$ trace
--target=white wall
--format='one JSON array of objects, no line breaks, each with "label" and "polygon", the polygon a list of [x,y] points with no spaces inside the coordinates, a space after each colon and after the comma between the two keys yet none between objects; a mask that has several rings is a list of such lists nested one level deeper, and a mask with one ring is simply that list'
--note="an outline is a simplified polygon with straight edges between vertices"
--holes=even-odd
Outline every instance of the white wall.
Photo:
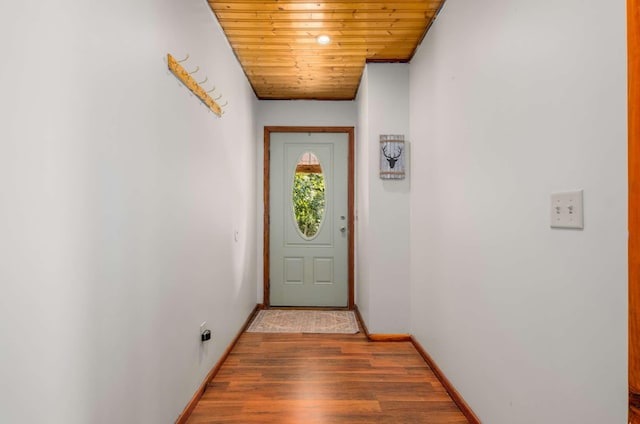
[{"label": "white wall", "polygon": [[[255,305],[255,195],[256,167],[254,107],[257,101],[205,1],[163,1],[35,2],[0,3],[0,35],[7,64],[0,71],[0,114],[4,120],[0,142],[0,341],[0,423],[173,423]],[[230,103],[222,120],[214,116],[166,70],[166,53],[181,57],[190,52],[189,70],[200,66],[199,78],[207,75]],[[199,340],[199,324],[206,320],[215,336],[203,347]],[[233,231],[239,230],[239,242],[234,242]]]},{"label": "white wall", "polygon": [[371,255],[369,248],[369,235],[370,221],[369,217],[370,211],[369,195],[370,185],[370,164],[371,148],[369,128],[369,85],[368,70],[365,65],[356,99],[358,111],[358,119],[355,150],[356,160],[356,192],[355,199],[356,205],[355,228],[355,291],[356,305],[369,331],[371,312],[371,297],[370,282],[371,274],[368,259]]},{"label": "white wall", "polygon": [[[598,1],[449,0],[411,64],[411,125],[412,155],[411,231],[412,331],[485,424],[533,423],[626,423],[627,379],[627,249],[625,4],[621,1],[603,5]],[[549,228],[549,194],[567,189],[584,189],[585,230],[565,230]]]},{"label": "white wall", "polygon": [[409,66],[405,64],[367,64],[357,98],[358,112],[358,129],[356,146],[358,187],[356,198],[357,208],[356,234],[357,304],[369,331],[373,333],[405,333],[409,331],[410,310],[409,259],[409,195],[411,172],[407,164],[407,177],[403,180],[380,180],[379,175],[379,165],[380,161],[379,134],[405,134],[406,146],[412,145],[409,136]]},{"label": "white wall", "polygon": [[258,303],[263,302],[264,295],[263,270],[263,223],[264,211],[263,192],[264,136],[264,126],[319,126],[356,127],[357,112],[355,101],[304,101],[300,100],[290,101],[264,100],[258,102],[257,113],[257,122],[256,135],[258,172],[257,177],[257,193],[256,224],[258,235],[257,249],[258,277],[257,291]]}]

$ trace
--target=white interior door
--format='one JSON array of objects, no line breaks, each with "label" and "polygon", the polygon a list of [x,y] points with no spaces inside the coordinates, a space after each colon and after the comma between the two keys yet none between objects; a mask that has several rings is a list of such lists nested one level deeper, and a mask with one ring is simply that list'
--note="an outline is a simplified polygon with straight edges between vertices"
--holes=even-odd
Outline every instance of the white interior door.
[{"label": "white interior door", "polygon": [[[269,244],[270,302],[272,306],[320,306],[347,307],[348,301],[348,133],[271,133],[270,144],[270,203]],[[324,201],[321,197],[319,180],[323,180],[324,192]]]}]

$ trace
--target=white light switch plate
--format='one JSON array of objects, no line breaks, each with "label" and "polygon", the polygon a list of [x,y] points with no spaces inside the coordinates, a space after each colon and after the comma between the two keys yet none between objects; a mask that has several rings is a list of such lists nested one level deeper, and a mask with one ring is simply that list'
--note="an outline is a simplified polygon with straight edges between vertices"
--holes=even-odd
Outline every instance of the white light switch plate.
[{"label": "white light switch plate", "polygon": [[576,190],[576,191],[553,193],[551,195],[551,208],[550,213],[551,227],[556,228],[575,228],[584,229],[583,218],[583,190]]}]

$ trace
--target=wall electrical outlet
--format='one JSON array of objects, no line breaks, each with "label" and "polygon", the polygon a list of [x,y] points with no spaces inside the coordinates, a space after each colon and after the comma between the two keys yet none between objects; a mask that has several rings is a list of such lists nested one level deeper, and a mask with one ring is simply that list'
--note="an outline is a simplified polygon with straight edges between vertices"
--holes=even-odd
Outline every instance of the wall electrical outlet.
[{"label": "wall electrical outlet", "polygon": [[212,336],[212,334],[210,330],[206,328],[207,323],[205,320],[200,326],[200,337],[202,342],[204,342],[210,340]]},{"label": "wall electrical outlet", "polygon": [[584,229],[583,218],[583,190],[574,191],[554,193],[551,194],[551,202],[550,219],[552,228],[573,228]]}]

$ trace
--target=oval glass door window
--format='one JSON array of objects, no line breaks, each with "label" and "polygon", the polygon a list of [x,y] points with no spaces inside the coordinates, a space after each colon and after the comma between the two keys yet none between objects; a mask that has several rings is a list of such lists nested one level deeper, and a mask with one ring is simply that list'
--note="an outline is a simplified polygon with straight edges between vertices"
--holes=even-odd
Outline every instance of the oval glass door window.
[{"label": "oval glass door window", "polygon": [[316,155],[311,152],[305,152],[300,157],[296,167],[293,186],[292,199],[294,218],[298,229],[302,236],[307,239],[311,239],[316,236],[323,222],[325,213],[325,180],[320,163]]}]

